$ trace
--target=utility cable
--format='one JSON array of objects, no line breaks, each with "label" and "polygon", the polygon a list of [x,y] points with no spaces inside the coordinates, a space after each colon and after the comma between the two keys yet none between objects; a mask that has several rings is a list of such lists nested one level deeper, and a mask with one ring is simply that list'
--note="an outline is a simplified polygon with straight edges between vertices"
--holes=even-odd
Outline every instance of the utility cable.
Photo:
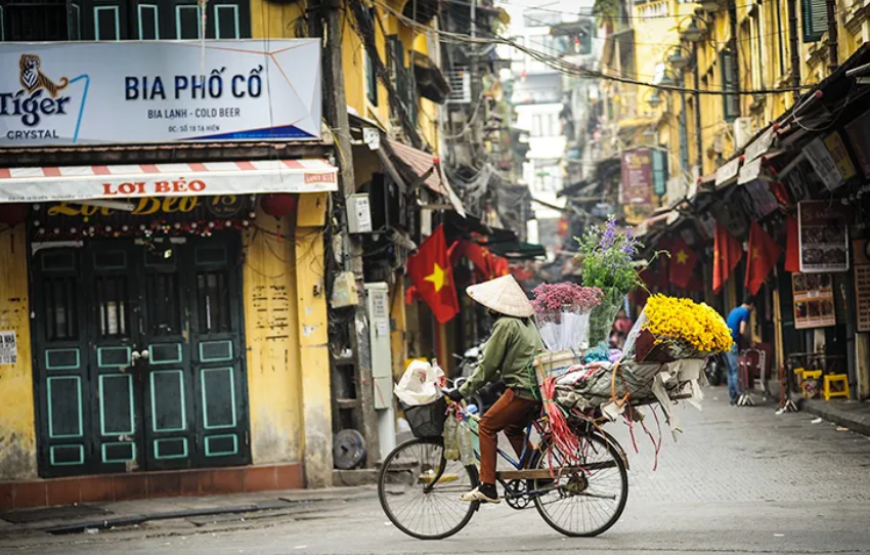
[{"label": "utility cable", "polygon": [[375,0],[375,3],[408,25],[420,28],[423,32],[446,37],[455,41],[474,44],[501,44],[513,47],[563,74],[590,79],[596,79],[634,85],[644,86],[665,91],[682,92],[695,94],[727,96],[736,95],[764,95],[803,91],[811,88],[816,85],[803,85],[799,87],[792,87],[757,89],[748,90],[742,89],[738,91],[719,89],[699,89],[674,85],[657,84],[620,75],[609,75],[601,71],[593,70],[550,56],[538,51],[528,48],[502,36],[497,36],[487,39],[480,39],[463,34],[437,30],[421,24],[405,16],[380,0]]}]

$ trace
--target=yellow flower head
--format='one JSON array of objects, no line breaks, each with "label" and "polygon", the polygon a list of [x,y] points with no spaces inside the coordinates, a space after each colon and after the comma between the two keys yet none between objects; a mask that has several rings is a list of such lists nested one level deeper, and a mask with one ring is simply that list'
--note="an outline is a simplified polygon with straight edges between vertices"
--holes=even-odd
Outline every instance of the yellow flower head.
[{"label": "yellow flower head", "polygon": [[649,298],[645,310],[648,321],[644,327],[659,339],[667,339],[679,341],[696,351],[708,353],[715,352],[722,352],[730,350],[733,342],[730,331],[722,317],[713,309],[704,303],[698,304],[687,298],[675,298],[658,294]]}]

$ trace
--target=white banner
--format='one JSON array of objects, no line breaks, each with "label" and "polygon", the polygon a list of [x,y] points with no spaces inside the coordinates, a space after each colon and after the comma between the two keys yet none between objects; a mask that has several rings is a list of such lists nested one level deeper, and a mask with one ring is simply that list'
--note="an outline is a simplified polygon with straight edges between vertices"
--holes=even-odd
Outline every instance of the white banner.
[{"label": "white banner", "polygon": [[147,197],[186,197],[210,195],[331,192],[337,190],[337,168],[321,160],[225,162],[198,164],[162,164],[150,166],[114,166],[0,169],[0,203],[32,203],[54,201],[79,201],[103,199],[123,202],[127,199]]},{"label": "white banner", "polygon": [[23,147],[51,145],[190,142],[319,139],[321,130],[320,40],[314,39],[207,41],[204,48],[199,41],[170,41],[82,43],[0,43],[0,147]]}]

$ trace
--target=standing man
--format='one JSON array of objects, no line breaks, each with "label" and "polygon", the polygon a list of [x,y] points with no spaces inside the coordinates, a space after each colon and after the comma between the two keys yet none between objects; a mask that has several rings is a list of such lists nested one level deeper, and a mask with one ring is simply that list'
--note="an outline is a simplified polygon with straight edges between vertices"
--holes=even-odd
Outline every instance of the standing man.
[{"label": "standing man", "polygon": [[746,295],[741,305],[733,309],[729,314],[727,318],[727,324],[730,329],[733,342],[732,350],[727,354],[728,366],[728,382],[731,405],[736,405],[740,395],[738,384],[738,355],[742,342],[746,336],[749,325],[750,314],[754,308],[754,301],[751,295]]}]

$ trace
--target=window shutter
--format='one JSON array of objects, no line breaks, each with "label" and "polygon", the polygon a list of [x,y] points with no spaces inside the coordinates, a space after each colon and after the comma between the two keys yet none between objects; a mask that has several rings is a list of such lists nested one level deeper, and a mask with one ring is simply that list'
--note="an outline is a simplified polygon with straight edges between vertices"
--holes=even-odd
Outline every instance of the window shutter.
[{"label": "window shutter", "polygon": [[803,42],[818,42],[828,29],[827,7],[826,0],[801,0],[801,5],[803,29]]},{"label": "window shutter", "polygon": [[[720,54],[720,61],[723,86],[723,90],[730,91],[736,90],[736,77],[734,74],[734,63],[733,54],[727,50],[723,50]],[[723,95],[723,111],[725,120],[731,122],[739,116],[739,95]]]},{"label": "window shutter", "polygon": [[652,152],[653,184],[655,195],[660,196],[665,195],[668,178],[667,152],[665,150],[655,149]]}]

